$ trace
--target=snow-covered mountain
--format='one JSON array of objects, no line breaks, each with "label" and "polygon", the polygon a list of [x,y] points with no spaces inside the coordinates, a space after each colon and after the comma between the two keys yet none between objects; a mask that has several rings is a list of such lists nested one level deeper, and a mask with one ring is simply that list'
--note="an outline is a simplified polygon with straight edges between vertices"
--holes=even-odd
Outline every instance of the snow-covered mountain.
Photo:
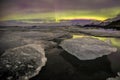
[{"label": "snow-covered mountain", "polygon": [[113,18],[107,19],[99,24],[102,26],[105,26],[111,23],[112,22],[120,20],[120,14],[118,15],[117,16]]},{"label": "snow-covered mountain", "polygon": [[120,20],[120,14],[116,16],[116,17],[105,20],[107,22],[111,22],[115,21]]}]

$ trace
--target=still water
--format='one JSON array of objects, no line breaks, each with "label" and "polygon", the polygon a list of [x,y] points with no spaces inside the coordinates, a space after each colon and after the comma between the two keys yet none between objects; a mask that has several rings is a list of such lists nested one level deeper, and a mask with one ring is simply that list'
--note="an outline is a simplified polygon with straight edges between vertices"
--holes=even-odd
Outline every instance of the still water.
[{"label": "still water", "polygon": [[74,33],[73,38],[78,38],[89,37],[96,38],[103,41],[108,43],[117,48],[117,52],[113,53],[109,55],[108,54],[108,58],[111,63],[111,67],[114,73],[115,72],[120,72],[120,38],[104,37],[98,37],[85,35],[81,34],[82,35],[76,34],[75,35]]},{"label": "still water", "polygon": [[106,37],[97,37],[93,36],[81,35],[73,35],[73,38],[77,38],[88,37],[97,38],[98,39],[106,42],[109,43],[118,48],[120,48],[120,38],[116,38]]}]

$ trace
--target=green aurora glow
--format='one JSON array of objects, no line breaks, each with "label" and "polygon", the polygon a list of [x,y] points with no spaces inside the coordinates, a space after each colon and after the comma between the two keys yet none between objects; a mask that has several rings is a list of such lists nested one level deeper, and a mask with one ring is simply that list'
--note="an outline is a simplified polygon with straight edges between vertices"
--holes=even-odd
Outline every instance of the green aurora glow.
[{"label": "green aurora glow", "polygon": [[53,19],[57,21],[55,22],[65,19],[65,20],[74,19],[91,19],[98,20],[102,20],[102,21],[107,19],[110,18],[114,17],[119,14],[120,14],[120,7],[115,8],[104,9],[98,10],[69,10],[59,11],[42,13],[36,12],[38,13],[23,13],[25,12],[17,13],[13,13],[9,15],[2,16],[0,19],[0,21],[13,20],[32,19],[44,19],[53,20]]}]

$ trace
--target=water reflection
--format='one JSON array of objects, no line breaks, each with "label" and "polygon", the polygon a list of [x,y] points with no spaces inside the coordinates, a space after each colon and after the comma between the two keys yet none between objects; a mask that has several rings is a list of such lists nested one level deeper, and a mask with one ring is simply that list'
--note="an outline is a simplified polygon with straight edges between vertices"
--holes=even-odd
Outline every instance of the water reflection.
[{"label": "water reflection", "polygon": [[96,38],[100,40],[104,41],[111,44],[115,47],[117,47],[118,50],[116,50],[118,51],[113,54],[108,55],[108,59],[109,59],[111,63],[111,67],[114,73],[115,72],[120,72],[120,61],[119,63],[120,59],[120,38],[116,38],[106,37],[98,37],[85,35],[73,35],[73,38],[78,38],[89,37]]},{"label": "water reflection", "polygon": [[100,40],[104,41],[108,43],[110,43],[114,46],[120,48],[120,38],[116,38],[106,37],[98,37],[85,35],[73,35],[73,38],[78,38],[89,37],[96,38]]}]

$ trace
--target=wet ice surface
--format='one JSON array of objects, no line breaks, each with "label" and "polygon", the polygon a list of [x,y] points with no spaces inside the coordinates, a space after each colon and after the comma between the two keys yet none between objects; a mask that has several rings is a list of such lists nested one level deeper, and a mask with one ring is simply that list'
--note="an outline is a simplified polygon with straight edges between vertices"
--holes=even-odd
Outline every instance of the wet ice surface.
[{"label": "wet ice surface", "polygon": [[104,55],[108,55],[112,53],[112,52],[116,52],[117,50],[117,48],[111,46],[111,45],[97,39],[93,38],[90,38],[86,37],[88,38],[83,37],[85,38],[80,38],[72,39],[64,40],[60,45],[61,47],[69,53],[77,57],[78,59],[83,60],[88,60],[95,59],[99,57],[102,57]]},{"label": "wet ice surface", "polygon": [[5,80],[10,78],[10,80],[15,80],[13,79],[20,80],[26,80],[38,74],[41,69],[45,64],[47,59],[46,60],[44,49],[40,46],[42,45],[33,44],[29,44],[27,45],[21,46],[6,50],[3,54],[3,55],[0,56],[0,64],[1,64],[0,68],[1,74],[0,74],[1,76],[6,76],[6,78],[4,77],[3,80],[5,79]]}]

